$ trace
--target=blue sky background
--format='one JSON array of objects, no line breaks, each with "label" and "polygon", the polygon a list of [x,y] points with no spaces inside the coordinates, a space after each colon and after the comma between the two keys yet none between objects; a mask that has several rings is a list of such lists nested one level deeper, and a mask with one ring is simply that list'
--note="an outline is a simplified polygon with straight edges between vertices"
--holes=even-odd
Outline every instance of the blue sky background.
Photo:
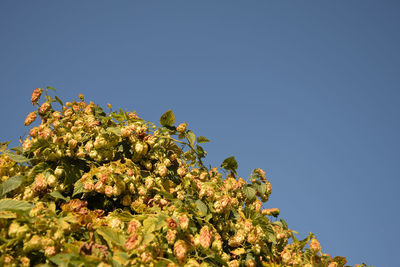
[{"label": "blue sky background", "polygon": [[162,113],[172,107],[178,122],[186,121],[196,134],[206,136],[213,141],[205,146],[210,164],[219,165],[226,157],[234,155],[239,163],[239,174],[247,178],[253,168],[260,167],[266,170],[273,187],[272,195],[265,207],[278,207],[291,228],[305,235],[311,231],[317,235],[326,253],[346,256],[351,265],[363,262],[377,266],[396,266],[398,262],[399,219],[400,125],[400,55],[399,50],[400,2],[368,0],[330,1],[105,1],[21,1],[1,0],[0,5],[0,101],[1,141],[13,140],[13,145],[26,131],[23,121],[32,108],[29,101],[32,90],[37,87],[53,86],[62,100],[75,99],[79,93],[104,106],[109,103],[127,110],[136,110],[143,119],[157,122]]}]

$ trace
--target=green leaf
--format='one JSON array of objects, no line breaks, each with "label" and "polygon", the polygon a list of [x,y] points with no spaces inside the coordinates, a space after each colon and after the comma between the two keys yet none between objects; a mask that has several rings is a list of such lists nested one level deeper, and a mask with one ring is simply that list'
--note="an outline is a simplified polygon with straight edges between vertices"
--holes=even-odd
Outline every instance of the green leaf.
[{"label": "green leaf", "polygon": [[45,100],[46,98],[47,102],[51,103],[55,101],[51,96],[45,95]]},{"label": "green leaf", "polygon": [[251,249],[248,249],[247,252],[246,257],[246,261],[250,260],[254,260],[255,259],[251,252]]},{"label": "green leaf", "polygon": [[99,265],[100,261],[97,257],[89,255],[85,255],[83,258],[83,256],[76,253],[74,254],[77,256],[72,257],[69,263],[68,267],[96,267]]},{"label": "green leaf", "polygon": [[124,115],[118,114],[114,112],[111,112],[110,115],[111,117],[119,122],[122,122],[124,119]]},{"label": "green leaf", "polygon": [[9,211],[0,211],[0,219],[15,219],[17,216],[17,214]]},{"label": "green leaf", "polygon": [[74,255],[74,253],[60,253],[48,259],[52,262],[58,266],[63,267],[68,267],[69,263],[71,259]]},{"label": "green leaf", "polygon": [[7,194],[7,193],[12,191],[20,186],[22,182],[23,177],[20,175],[18,175],[10,178],[1,184],[0,185],[0,197],[2,197]]},{"label": "green leaf", "polygon": [[269,241],[270,242],[274,244],[277,242],[276,239],[275,234],[271,226],[269,226],[266,230],[267,237]]},{"label": "green leaf", "polygon": [[314,236],[314,234],[310,232],[308,236],[302,240],[301,239],[298,243],[298,247],[301,249],[303,249],[307,244]]},{"label": "green leaf", "polygon": [[208,222],[213,216],[212,212],[211,214],[210,212],[205,218],[206,221]]},{"label": "green leaf", "polygon": [[2,152],[6,155],[12,160],[18,163],[24,163],[29,162],[29,159],[21,155],[19,155],[7,150],[6,150]]},{"label": "green leaf", "polygon": [[60,99],[56,96],[55,95],[55,100],[62,106],[63,106],[63,102],[60,100],[62,99]]},{"label": "green leaf", "polygon": [[50,193],[49,194],[49,195],[57,199],[61,199],[68,202],[70,199],[69,197],[65,197],[58,191],[54,191]]},{"label": "green leaf", "polygon": [[121,154],[124,150],[124,145],[122,144],[117,147],[117,152],[121,152]]},{"label": "green leaf", "polygon": [[155,230],[159,230],[166,225],[166,221],[167,217],[165,214],[161,213],[160,213],[157,218],[156,225],[156,226]]},{"label": "green leaf", "polygon": [[7,141],[9,142],[0,142],[0,152],[1,152],[7,149],[8,145],[11,141]]},{"label": "green leaf", "polygon": [[205,143],[210,142],[210,140],[203,136],[198,136],[197,139],[197,143]]},{"label": "green leaf", "polygon": [[283,228],[283,225],[281,221],[275,221],[271,223],[274,225],[276,225],[280,227],[281,228]]},{"label": "green leaf", "polygon": [[218,254],[211,250],[208,250],[207,253],[208,256],[207,257],[211,259],[212,266],[228,266],[225,260],[222,259]]},{"label": "green leaf", "polygon": [[195,203],[197,207],[200,212],[201,216],[206,216],[208,211],[208,209],[204,202],[200,200],[196,200]]},{"label": "green leaf", "polygon": [[114,243],[120,246],[124,246],[126,239],[124,235],[123,234],[113,230],[111,228],[107,227],[99,227],[101,228],[97,229],[97,233],[103,237],[107,242],[110,248],[112,247],[112,243]]},{"label": "green leaf", "polygon": [[145,233],[147,234],[144,234],[142,242],[142,245],[147,245],[151,243],[151,241],[153,241],[155,237],[155,235],[149,233]]},{"label": "green leaf", "polygon": [[284,230],[288,230],[288,226],[286,222],[287,221],[285,221],[282,219],[280,219],[281,224],[282,222],[283,228]]},{"label": "green leaf", "polygon": [[22,147],[20,146],[15,147],[11,148],[11,150],[21,154],[24,152]]},{"label": "green leaf", "polygon": [[107,131],[112,133],[118,136],[121,136],[121,132],[120,128],[116,127],[109,127],[108,126]]},{"label": "green leaf", "polygon": [[156,267],[167,267],[167,265],[165,261],[158,261],[155,266]]},{"label": "green leaf", "polygon": [[74,189],[72,197],[76,196],[78,194],[86,192],[81,181],[82,180],[77,180],[79,181],[75,182],[74,187]]},{"label": "green leaf", "polygon": [[267,187],[265,183],[263,183],[257,182],[259,183],[255,183],[254,186],[256,189],[260,194],[261,195],[265,194]]},{"label": "green leaf", "polygon": [[163,126],[173,126],[175,122],[175,117],[173,112],[171,111],[173,110],[169,110],[163,114],[160,119],[160,124]]},{"label": "green leaf", "polygon": [[227,170],[229,170],[233,172],[236,172],[237,167],[238,169],[238,164],[234,156],[232,156],[230,157],[225,159],[221,165],[221,167]]},{"label": "green leaf", "polygon": [[169,200],[174,200],[175,198],[174,199],[173,195],[166,191],[162,190],[161,190],[157,192],[165,198]]},{"label": "green leaf", "polygon": [[110,213],[108,214],[112,214],[113,217],[116,217],[121,220],[125,222],[127,222],[131,221],[134,217],[135,219],[134,215],[133,215],[128,211],[120,209],[117,209]]},{"label": "green leaf", "polygon": [[170,142],[167,148],[169,150],[170,150],[178,155],[181,155],[183,153],[181,149],[176,143],[172,142]]},{"label": "green leaf", "polygon": [[47,86],[46,85],[46,89],[47,89],[51,90],[55,92],[55,89],[53,87]]},{"label": "green leaf", "polygon": [[11,199],[1,199],[0,202],[0,211],[23,211],[21,212],[29,211],[33,206],[32,204],[26,201],[23,201]]},{"label": "green leaf", "polygon": [[45,171],[51,168],[49,164],[45,162],[41,162],[33,167],[29,172],[28,177],[29,179],[33,179],[36,175]]},{"label": "green leaf", "polygon": [[[120,262],[116,260],[113,258],[111,261],[111,263],[112,267],[123,267],[122,262]],[[123,262],[125,262],[124,260]]]},{"label": "green leaf", "polygon": [[259,225],[263,229],[266,234],[269,241],[269,242],[276,243],[276,239],[273,227],[269,220],[267,218],[260,216],[260,214],[259,213],[255,213],[257,217],[253,220],[253,224],[255,225]]},{"label": "green leaf", "polygon": [[35,141],[29,149],[28,151],[31,152],[33,152],[37,150],[38,149],[40,149],[42,151],[46,148],[50,146],[50,145],[49,141],[48,141],[44,139],[39,139]]},{"label": "green leaf", "polygon": [[194,145],[196,138],[195,134],[190,130],[188,130],[186,134],[186,137],[188,141],[191,146],[195,146]]},{"label": "green leaf", "polygon": [[119,110],[118,114],[125,118],[126,120],[125,116],[125,113],[124,112],[120,107]]},{"label": "green leaf", "polygon": [[153,217],[149,217],[143,221],[143,231],[146,233],[151,233],[155,231],[157,219]]},{"label": "green leaf", "polygon": [[74,184],[77,180],[81,178],[84,172],[84,170],[87,166],[87,163],[83,160],[74,160],[66,159],[62,164],[63,167],[65,171],[65,175],[64,184],[68,186]]},{"label": "green leaf", "polygon": [[124,266],[124,265],[129,259],[129,255],[127,253],[123,252],[114,252],[113,261],[112,260],[113,267],[120,267]]},{"label": "green leaf", "polygon": [[196,146],[196,150],[199,156],[199,157],[203,158],[201,157],[205,157],[206,153],[206,152],[201,146],[197,145]]},{"label": "green leaf", "polygon": [[256,190],[253,188],[249,186],[245,186],[243,189],[243,191],[245,194],[247,199],[250,201],[254,200],[254,199],[256,196]]},{"label": "green leaf", "polygon": [[88,255],[84,256],[77,253],[79,252],[74,252],[70,253],[60,253],[48,259],[53,263],[57,265],[55,266],[68,267],[83,267],[81,266],[93,267],[97,266],[99,262],[97,258]]}]

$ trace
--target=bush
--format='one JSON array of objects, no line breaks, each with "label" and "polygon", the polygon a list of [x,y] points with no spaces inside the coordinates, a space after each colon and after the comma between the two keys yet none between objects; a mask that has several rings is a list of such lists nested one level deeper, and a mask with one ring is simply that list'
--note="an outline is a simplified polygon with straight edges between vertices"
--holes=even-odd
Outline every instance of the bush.
[{"label": "bush", "polygon": [[[30,101],[38,109],[29,114],[24,122],[27,126],[40,118],[40,125],[30,129],[29,136],[22,141],[22,147],[7,149],[8,143],[2,143],[0,161],[0,175],[2,182],[0,186],[0,265],[12,266],[232,266],[343,266],[346,262],[345,258],[331,256],[321,252],[320,244],[311,232],[305,240],[298,240],[283,219],[272,219],[279,215],[279,208],[263,209],[263,202],[267,201],[271,193],[271,186],[263,170],[255,169],[247,181],[237,176],[237,163],[234,157],[226,158],[220,167],[207,167],[202,163],[206,153],[201,145],[209,140],[202,136],[196,137],[184,122],[175,127],[175,118],[171,109],[161,116],[159,127],[138,117],[135,112],[114,111],[108,104],[108,113],[92,102],[86,103],[82,94],[77,101],[64,103],[58,98],[48,95],[50,88],[35,90]],[[43,93],[46,100],[39,106],[38,101]],[[58,103],[62,108],[56,110]]]}]

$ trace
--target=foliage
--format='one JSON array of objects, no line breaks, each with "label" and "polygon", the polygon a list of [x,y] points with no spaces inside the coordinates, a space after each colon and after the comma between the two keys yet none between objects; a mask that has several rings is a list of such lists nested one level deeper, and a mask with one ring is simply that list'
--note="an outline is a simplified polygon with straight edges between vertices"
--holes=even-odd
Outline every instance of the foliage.
[{"label": "foliage", "polygon": [[[280,214],[277,208],[263,209],[262,204],[267,201],[271,193],[271,187],[263,170],[255,168],[248,183],[237,174],[238,165],[234,157],[226,158],[219,168],[206,167],[202,162],[207,152],[199,145],[210,141],[205,137],[195,135],[184,122],[175,127],[175,116],[171,109],[160,117],[160,127],[142,119],[134,112],[114,111],[110,104],[108,113],[92,102],[86,103],[82,94],[77,101],[64,103],[57,97],[52,97],[47,93],[54,88],[35,89],[30,102],[39,109],[26,116],[25,125],[31,125],[39,116],[41,120],[39,125],[30,129],[29,134],[22,142],[22,147],[8,149],[8,143],[1,143],[0,168],[0,266],[15,266],[219,266],[344,266],[346,259],[322,253],[319,243],[311,232],[305,240],[298,240],[283,219],[272,219]],[[45,101],[39,105],[38,101],[44,92]]]}]

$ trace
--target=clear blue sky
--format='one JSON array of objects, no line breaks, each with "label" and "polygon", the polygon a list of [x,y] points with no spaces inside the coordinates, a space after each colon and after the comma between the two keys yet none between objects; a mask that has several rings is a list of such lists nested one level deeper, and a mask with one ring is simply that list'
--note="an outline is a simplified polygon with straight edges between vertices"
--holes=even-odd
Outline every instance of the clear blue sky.
[{"label": "clear blue sky", "polygon": [[399,231],[400,145],[400,52],[400,2],[371,0],[323,1],[99,1],[21,1],[1,0],[0,5],[0,97],[1,141],[16,140],[27,131],[23,125],[24,118],[32,108],[29,102],[31,91],[36,87],[53,86],[63,100],[76,98],[79,93],[102,105],[109,103],[127,110],[135,110],[146,120],[157,121],[163,112],[172,107],[178,122],[186,121],[197,134],[206,136],[213,141],[206,146],[209,164],[218,165],[227,157],[234,155],[239,163],[239,174],[247,177],[253,168],[260,167],[267,171],[273,186],[272,198],[265,206],[281,208],[281,217],[288,221],[290,227],[304,235],[311,231],[317,234],[326,253],[347,256],[350,264],[365,262],[377,266],[394,266],[398,265]]}]

